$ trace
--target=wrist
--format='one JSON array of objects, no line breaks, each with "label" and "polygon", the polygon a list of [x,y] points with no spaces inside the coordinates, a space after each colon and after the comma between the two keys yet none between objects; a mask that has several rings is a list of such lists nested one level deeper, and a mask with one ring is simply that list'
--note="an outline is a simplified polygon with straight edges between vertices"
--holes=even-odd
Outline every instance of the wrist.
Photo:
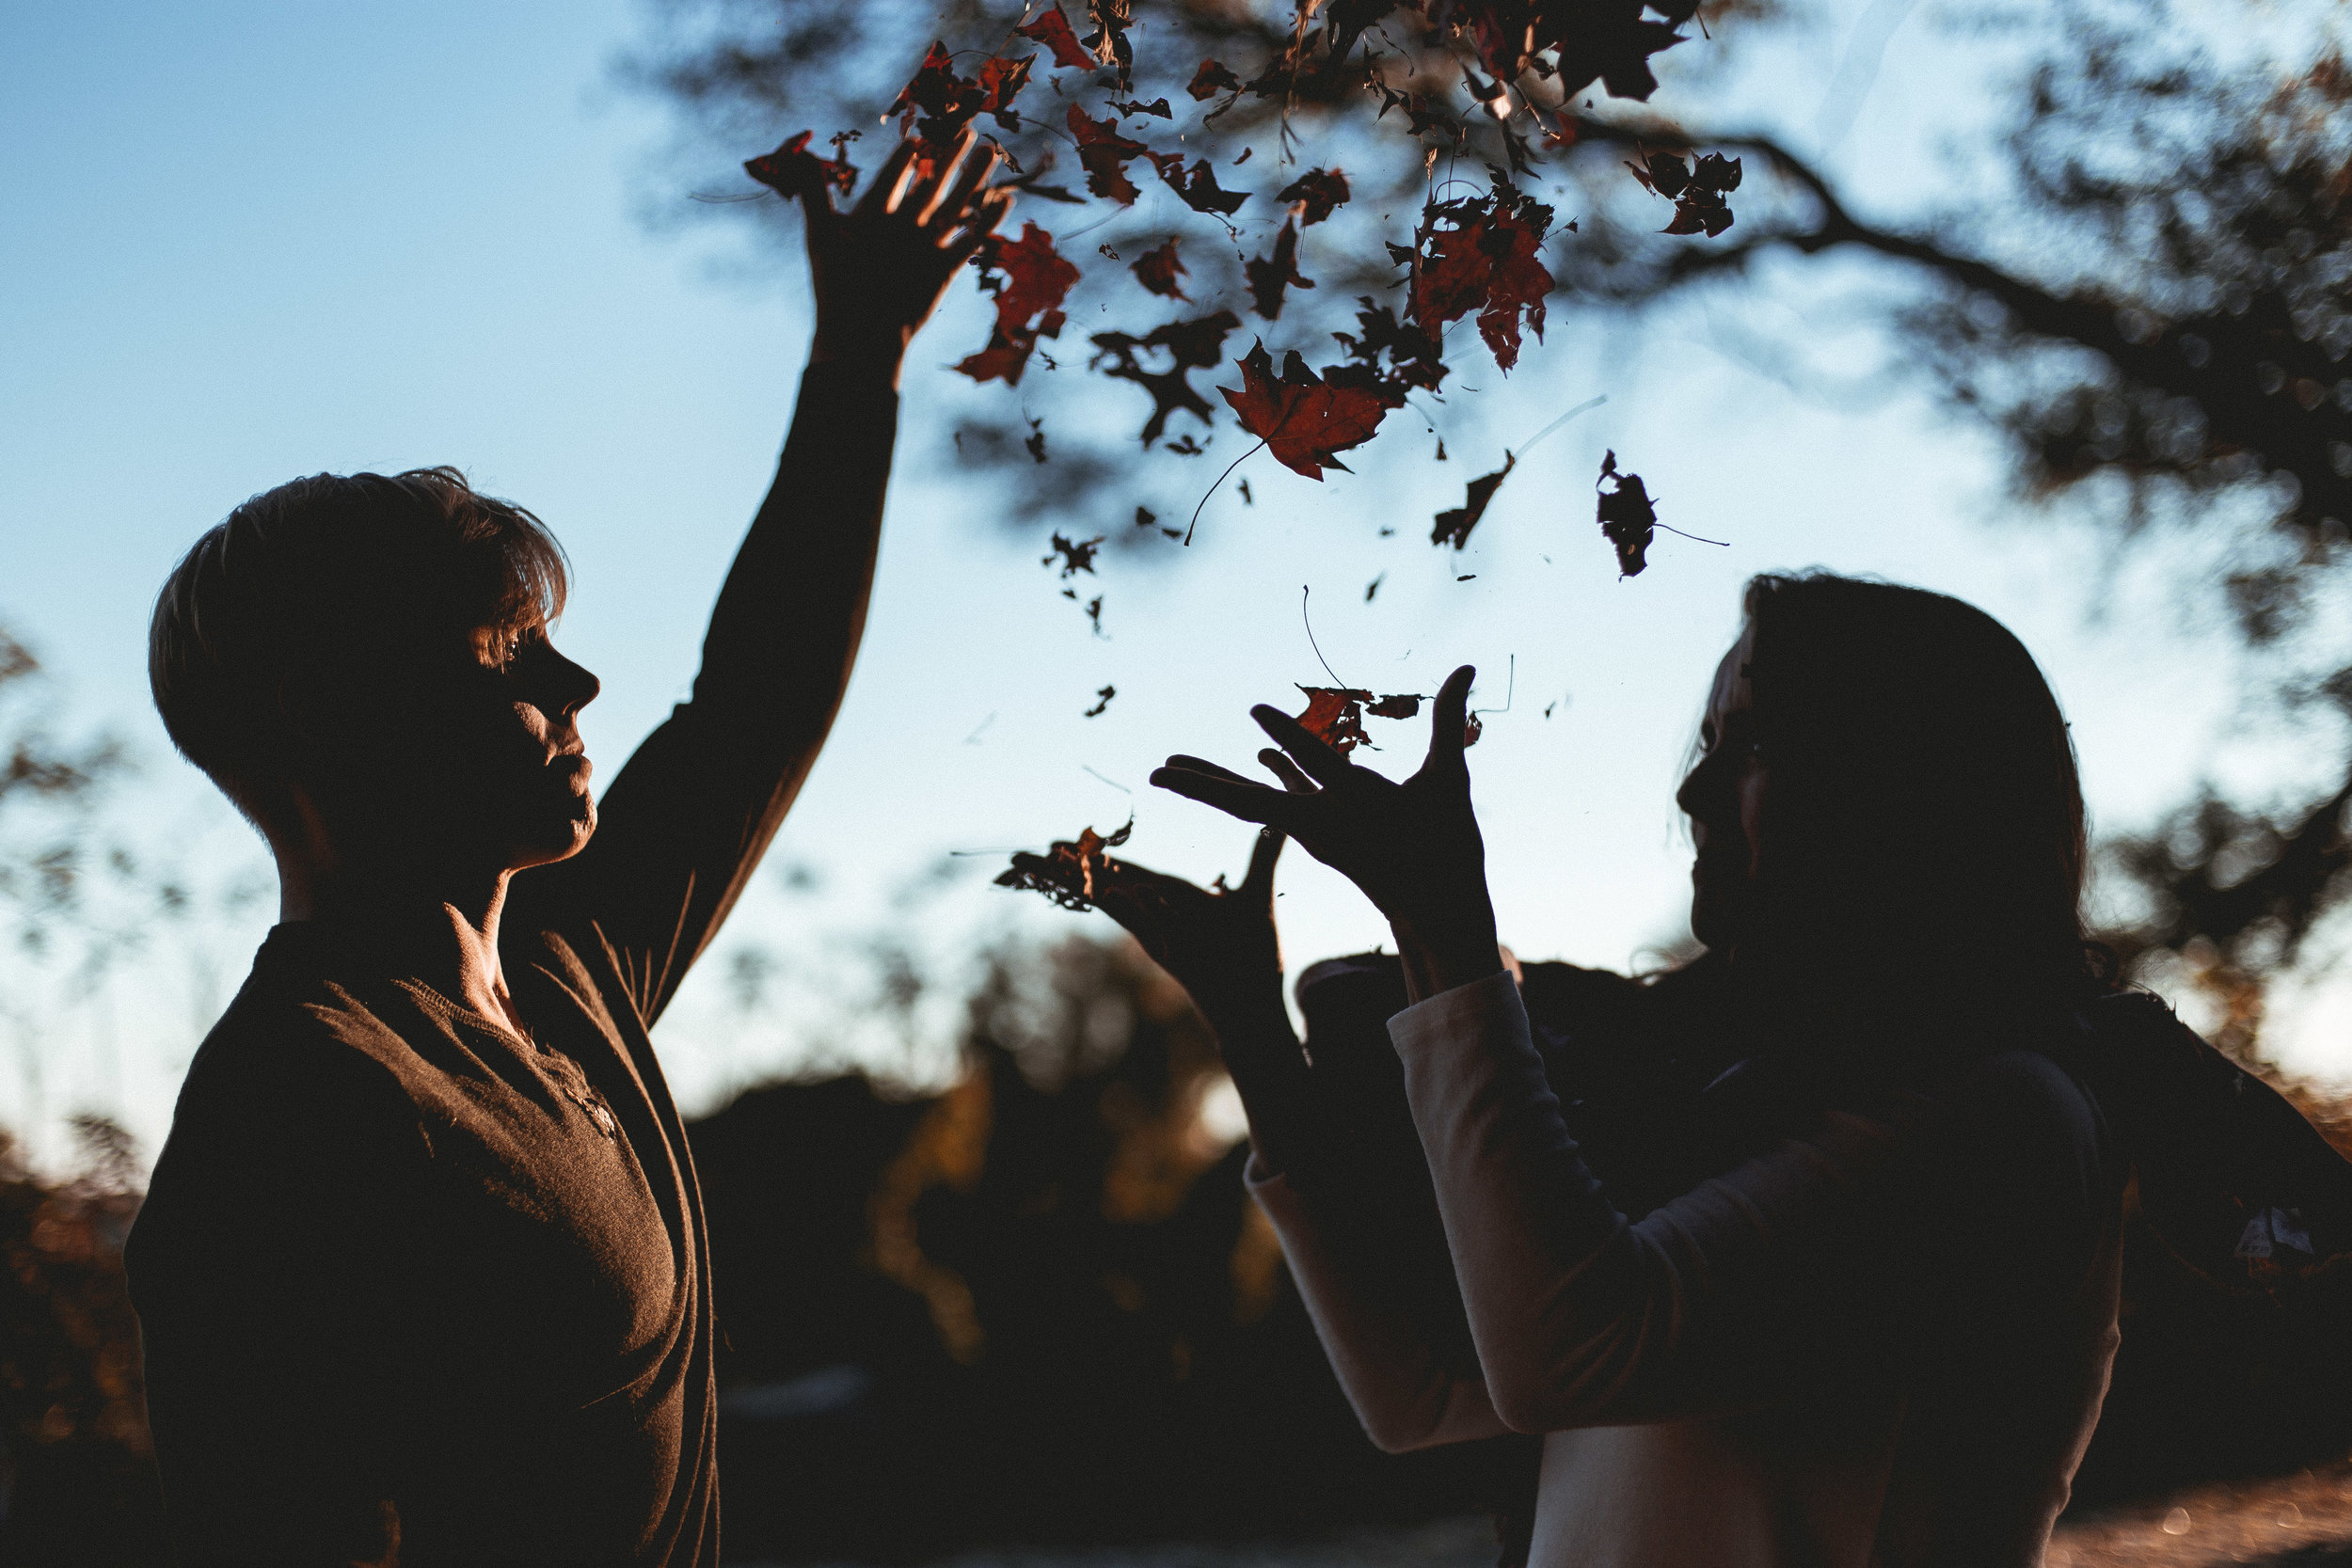
[{"label": "wrist", "polygon": [[835,326],[820,319],[813,338],[809,355],[810,366],[826,365],[870,372],[876,379],[885,380],[895,391],[914,330],[910,327],[876,328],[869,325]]},{"label": "wrist", "polygon": [[1447,990],[1486,979],[1505,970],[1491,911],[1482,911],[1480,915],[1446,921],[1415,923],[1398,919],[1391,922],[1409,995],[1415,1003]]}]

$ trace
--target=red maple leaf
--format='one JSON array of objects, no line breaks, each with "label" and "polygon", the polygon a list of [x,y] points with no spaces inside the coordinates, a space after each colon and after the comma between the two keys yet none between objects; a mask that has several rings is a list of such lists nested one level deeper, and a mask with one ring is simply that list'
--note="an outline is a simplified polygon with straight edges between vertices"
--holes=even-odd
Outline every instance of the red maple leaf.
[{"label": "red maple leaf", "polygon": [[1249,260],[1244,269],[1257,313],[1269,322],[1279,318],[1287,286],[1312,289],[1315,284],[1297,271],[1296,263],[1297,228],[1287,218],[1276,240],[1272,255]]},{"label": "red maple leaf", "polygon": [[1140,192],[1125,173],[1124,164],[1135,157],[1149,155],[1144,145],[1120,135],[1115,119],[1093,120],[1074,103],[1068,108],[1067,124],[1077,145],[1080,162],[1086,173],[1088,188],[1093,195],[1109,198],[1123,206],[1134,204]]},{"label": "red maple leaf", "polygon": [[1204,101],[1215,96],[1219,90],[1239,93],[1244,86],[1232,71],[1215,59],[1204,59],[1186,89],[1196,101]]},{"label": "red maple leaf", "polygon": [[1205,158],[1197,160],[1187,172],[1180,154],[1149,153],[1149,157],[1165,182],[1193,210],[1220,216],[1228,216],[1248,199],[1248,192],[1228,192],[1218,187],[1212,166]]},{"label": "red maple leaf", "polygon": [[1178,240],[1172,236],[1164,245],[1145,253],[1133,263],[1130,269],[1146,292],[1179,300],[1189,300],[1177,278],[1186,271],[1178,255]]},{"label": "red maple leaf", "polygon": [[1017,241],[991,235],[976,257],[982,269],[982,288],[994,293],[997,318],[987,347],[954,367],[977,381],[998,379],[1017,385],[1039,338],[1057,336],[1066,319],[1061,308],[1070,289],[1079,280],[1079,270],[1055,250],[1051,233],[1026,222]]},{"label": "red maple leaf", "polygon": [[858,172],[846,159],[846,144],[852,133],[834,138],[837,156],[831,160],[821,159],[807,150],[814,132],[803,131],[788,138],[773,151],[747,161],[743,166],[750,177],[787,197],[821,196],[830,185],[846,195],[854,185]]},{"label": "red maple leaf", "polygon": [[1359,745],[1370,743],[1362,723],[1364,705],[1375,701],[1373,691],[1349,689],[1317,688],[1301,685],[1298,689],[1309,698],[1309,707],[1295,718],[1300,725],[1343,756]]},{"label": "red maple leaf", "polygon": [[1545,323],[1545,298],[1555,281],[1535,257],[1552,216],[1552,210],[1505,184],[1484,196],[1427,204],[1416,239],[1417,266],[1412,281],[1410,311],[1413,321],[1426,333],[1476,309],[1480,331],[1502,370],[1513,368],[1518,356],[1522,312],[1526,325],[1541,341]]},{"label": "red maple leaf", "polygon": [[1388,411],[1402,400],[1387,398],[1377,387],[1329,382],[1312,372],[1295,351],[1287,355],[1279,380],[1274,376],[1271,358],[1261,341],[1241,362],[1243,388],[1218,388],[1246,430],[1263,439],[1279,462],[1307,477],[1320,480],[1327,467],[1349,471],[1331,455],[1361,444],[1373,436]]},{"label": "red maple leaf", "polygon": [[981,94],[979,112],[992,114],[1003,129],[1018,130],[1021,123],[1020,114],[1011,104],[1027,83],[1036,56],[1030,55],[1015,59],[993,56],[982,63],[976,82]]},{"label": "red maple leaf", "polygon": [[1350,190],[1343,171],[1334,169],[1311,169],[1277,194],[1277,200],[1286,204],[1296,203],[1302,206],[1301,227],[1311,226],[1327,218],[1335,209],[1349,199]]},{"label": "red maple leaf", "polygon": [[1020,25],[1016,30],[1019,35],[1045,46],[1053,55],[1055,68],[1091,68],[1102,63],[1095,55],[1081,46],[1066,16],[1057,3],[1033,21]]}]

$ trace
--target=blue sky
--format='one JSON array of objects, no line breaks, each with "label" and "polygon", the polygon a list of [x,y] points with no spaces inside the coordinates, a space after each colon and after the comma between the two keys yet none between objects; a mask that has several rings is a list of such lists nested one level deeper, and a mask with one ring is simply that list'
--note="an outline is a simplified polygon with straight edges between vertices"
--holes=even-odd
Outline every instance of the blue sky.
[{"label": "blue sky", "polygon": [[[1749,368],[1707,311],[1677,312],[1635,334],[1565,313],[1507,387],[1451,404],[1440,430],[1457,461],[1428,464],[1422,436],[1323,486],[1255,464],[1251,507],[1221,495],[1181,566],[1105,565],[1105,640],[1093,637],[1038,565],[1045,531],[962,485],[941,464],[946,412],[972,395],[939,367],[981,336],[981,306],[962,282],[915,353],[875,614],[843,720],[775,854],[805,878],[766,877],[657,1038],[691,1109],[758,1075],[847,1058],[914,1067],[826,987],[866,934],[898,927],[944,965],[986,941],[1078,928],[1072,917],[984,886],[989,854],[927,879],[945,852],[1029,846],[1136,815],[1135,859],[1200,876],[1239,867],[1246,832],[1142,783],[1173,749],[1245,762],[1258,744],[1246,706],[1322,676],[1299,629],[1300,586],[1311,585],[1321,649],[1350,683],[1428,691],[1455,661],[1479,663],[1483,706],[1515,696],[1474,756],[1504,935],[1526,955],[1615,965],[1679,930],[1687,860],[1670,797],[1707,676],[1734,626],[1738,582],[1754,570],[1820,563],[1955,591],[2005,617],[2041,655],[2073,717],[2097,819],[2137,824],[2205,774],[2257,782],[2293,773],[2297,758],[2237,725],[2228,676],[2189,606],[2145,568],[2110,574],[2087,537],[2011,513],[1995,448],[1906,392],[1830,407]],[[44,656],[63,721],[125,736],[145,764],[115,806],[123,831],[227,883],[258,868],[259,846],[169,750],[145,702],[146,610],[179,550],[246,495],[305,472],[452,463],[546,516],[572,553],[577,593],[558,640],[605,679],[586,729],[607,776],[690,679],[703,614],[773,466],[805,345],[808,317],[792,270],[747,263],[743,233],[646,222],[680,203],[658,159],[664,122],[612,86],[610,64],[643,22],[628,4],[244,4],[0,8],[0,617]],[[269,922],[268,899],[171,933],[130,974],[0,1058],[0,1123],[26,1125],[88,1105],[122,1115],[152,1150],[188,1054]],[[1882,1],[1836,12],[1840,46],[1863,21],[1887,37],[1883,68],[1838,150],[1925,145],[1984,113],[1927,23]],[[1606,445],[1645,474],[1670,517],[1731,547],[1661,540],[1646,576],[1620,583],[1590,525],[1590,477]],[[1458,564],[1415,537],[1421,520],[1557,411],[1604,392],[1610,403],[1547,442],[1515,475]],[[1384,933],[1346,887],[1294,854],[1281,904],[1294,960],[1371,944]],[[786,962],[774,1006],[746,1016],[727,998],[726,952],[755,942]],[[1814,47],[1779,79],[1787,122],[1809,133],[1845,49]],[[2351,1071],[2321,1008],[2293,1044],[2298,1064]],[[1103,718],[1079,717],[1104,683],[1120,692]],[[947,1038],[951,990],[924,1017]]]}]

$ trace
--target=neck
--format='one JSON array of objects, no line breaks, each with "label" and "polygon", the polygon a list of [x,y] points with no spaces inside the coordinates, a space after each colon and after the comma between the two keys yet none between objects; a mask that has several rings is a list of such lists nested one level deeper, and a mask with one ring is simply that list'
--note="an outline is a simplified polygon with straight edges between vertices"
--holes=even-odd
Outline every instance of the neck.
[{"label": "neck", "polygon": [[435,872],[435,868],[365,869],[345,863],[326,866],[279,856],[281,922],[330,919],[365,927],[387,942],[413,978],[489,1019],[516,1025],[501,965],[497,941],[510,872],[501,869],[492,872]]}]

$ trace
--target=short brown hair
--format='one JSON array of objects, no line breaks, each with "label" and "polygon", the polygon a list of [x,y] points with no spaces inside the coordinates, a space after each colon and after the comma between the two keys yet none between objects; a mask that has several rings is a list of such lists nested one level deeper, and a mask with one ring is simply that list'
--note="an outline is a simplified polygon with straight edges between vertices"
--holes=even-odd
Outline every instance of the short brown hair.
[{"label": "short brown hair", "polygon": [[567,585],[566,561],[552,533],[520,506],[476,492],[458,469],[442,466],[396,474],[311,475],[255,496],[203,535],[176,566],[159,594],[150,627],[150,676],[154,702],[176,746],[259,823],[273,813],[281,784],[303,759],[297,712],[307,692],[331,683],[391,677],[421,645],[485,626],[521,628],[552,621],[562,610]]}]

